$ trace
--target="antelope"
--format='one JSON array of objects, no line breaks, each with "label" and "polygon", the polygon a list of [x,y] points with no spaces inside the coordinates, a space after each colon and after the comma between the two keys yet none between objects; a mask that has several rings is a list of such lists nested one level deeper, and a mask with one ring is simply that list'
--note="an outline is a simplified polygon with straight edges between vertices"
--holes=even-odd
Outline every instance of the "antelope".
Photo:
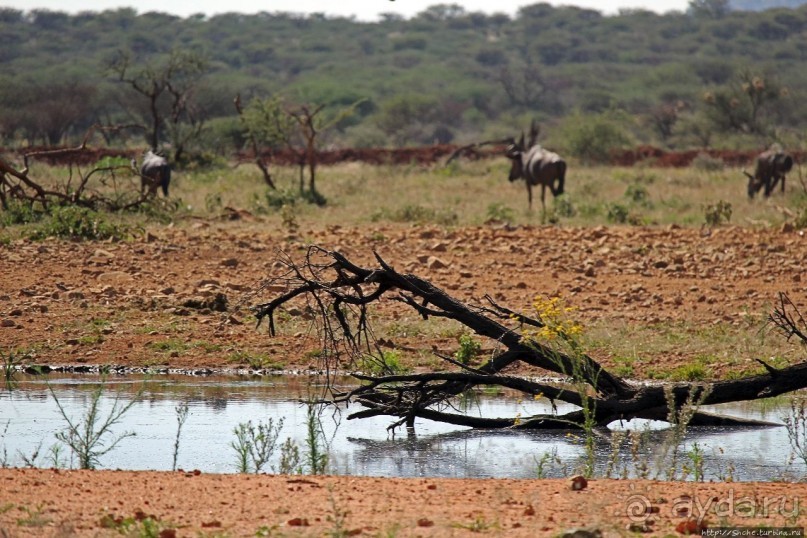
[{"label": "antelope", "polygon": [[524,135],[523,131],[518,142],[514,141],[507,146],[505,154],[512,162],[508,178],[511,182],[521,178],[525,178],[528,194],[529,208],[532,209],[532,186],[541,185],[541,201],[543,210],[545,213],[545,193],[547,186],[555,197],[564,193],[564,188],[566,168],[566,162],[557,154],[547,150],[535,143],[538,131],[533,121],[531,127],[529,144],[525,146]]},{"label": "antelope", "polygon": [[150,149],[144,155],[142,164],[140,169],[141,183],[141,194],[146,192],[147,188],[149,196],[156,193],[157,188],[161,186],[164,197],[168,197],[168,190],[171,177],[171,170],[166,158],[158,154],[154,150]]},{"label": "antelope", "polygon": [[774,191],[780,180],[781,182],[781,192],[785,193],[785,184],[786,174],[792,169],[794,162],[793,158],[788,154],[783,152],[781,148],[778,144],[774,144],[766,151],[758,155],[756,159],[756,164],[754,176],[744,170],[743,172],[749,179],[747,190],[749,198],[753,198],[756,193],[761,190],[766,198]]}]

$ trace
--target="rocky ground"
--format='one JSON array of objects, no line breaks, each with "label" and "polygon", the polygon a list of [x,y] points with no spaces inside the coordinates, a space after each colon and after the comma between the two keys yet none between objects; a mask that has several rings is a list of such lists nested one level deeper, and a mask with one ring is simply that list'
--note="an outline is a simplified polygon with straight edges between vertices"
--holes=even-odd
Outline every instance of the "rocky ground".
[{"label": "rocky ground", "polygon": [[[577,229],[493,226],[447,230],[416,227],[329,228],[301,231],[293,235],[257,231],[261,227],[199,222],[186,229],[155,229],[127,243],[107,243],[22,240],[0,248],[0,336],[5,354],[16,349],[33,352],[32,362],[44,364],[154,366],[187,369],[250,366],[243,357],[259,356],[265,365],[292,369],[318,367],[306,351],[317,345],[305,312],[292,309],[276,338],[270,338],[264,328],[256,330],[250,307],[277,296],[283,288],[274,285],[262,290],[268,279],[283,272],[278,260],[287,255],[300,262],[309,243],[337,250],[367,267],[375,266],[373,249],[399,271],[416,273],[464,301],[481,304],[486,293],[513,309],[528,312],[535,296],[561,295],[583,324],[620,323],[635,328],[680,322],[698,326],[722,323],[737,325],[766,316],[780,292],[786,292],[801,309],[807,308],[807,276],[803,272],[807,258],[807,239],[802,231],[756,230],[728,227],[713,230],[626,228]],[[456,344],[456,335],[441,336],[438,330],[427,343],[420,333],[413,341],[448,349]],[[683,348],[652,359],[656,366],[687,361],[687,350]],[[401,310],[389,315],[399,328],[417,317]],[[406,331],[398,331],[402,344],[408,343]]]},{"label": "rocky ground", "polygon": [[[291,235],[264,228],[259,222],[244,219],[235,222],[201,221],[183,228],[154,228],[127,243],[97,243],[20,240],[0,248],[0,351],[29,363],[86,367],[108,365],[196,370],[259,367],[291,370],[317,368],[317,342],[304,308],[285,312],[277,338],[256,327],[249,307],[275,296],[283,288],[262,285],[281,272],[280,253],[299,260],[310,243],[338,250],[357,263],[374,266],[373,249],[399,271],[416,273],[464,301],[480,303],[486,293],[515,310],[529,310],[535,295],[562,295],[585,324],[610,323],[640,330],[681,322],[692,326],[757,326],[782,291],[807,312],[807,240],[802,232],[790,230],[635,228],[484,227],[452,229],[376,225],[365,228],[302,229]],[[0,470],[0,536],[114,536],[127,526],[143,530],[145,516],[157,521],[166,536],[370,535],[443,536],[485,532],[522,536],[557,535],[572,527],[591,527],[610,535],[649,531],[663,536],[700,511],[682,511],[680,504],[726,501],[728,513],[715,512],[714,503],[706,519],[709,525],[759,523],[770,526],[804,522],[804,513],[787,511],[807,493],[803,484],[703,484],[597,480],[581,491],[573,491],[566,481],[459,480],[203,475],[192,473],[27,470]],[[384,328],[402,345],[451,351],[456,345],[456,331],[427,331],[397,304],[379,306]],[[763,518],[758,508],[749,519],[736,507],[740,499],[762,500],[785,497],[790,505]],[[700,352],[685,347],[649,357],[654,368],[675,368]],[[710,372],[721,377],[742,364],[717,361]],[[650,504],[631,520],[628,510],[631,499]],[[609,368],[616,362],[605,350],[594,356]],[[648,367],[637,363],[634,375],[642,377]],[[432,365],[428,360],[414,364],[420,369]]]}]

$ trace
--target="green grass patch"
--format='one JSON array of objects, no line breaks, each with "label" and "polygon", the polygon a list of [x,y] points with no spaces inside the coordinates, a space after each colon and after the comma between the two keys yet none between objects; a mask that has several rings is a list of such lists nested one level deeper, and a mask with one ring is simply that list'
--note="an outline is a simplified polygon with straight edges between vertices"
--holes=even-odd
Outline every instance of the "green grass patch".
[{"label": "green grass patch", "polygon": [[188,350],[191,347],[186,343],[179,339],[168,339],[145,344],[150,349],[162,353],[182,353]]}]

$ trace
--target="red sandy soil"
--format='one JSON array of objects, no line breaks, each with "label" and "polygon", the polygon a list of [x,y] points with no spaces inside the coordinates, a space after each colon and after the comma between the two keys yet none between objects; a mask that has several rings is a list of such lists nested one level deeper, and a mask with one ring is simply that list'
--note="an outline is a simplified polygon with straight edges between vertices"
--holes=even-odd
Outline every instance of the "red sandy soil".
[{"label": "red sandy soil", "polygon": [[148,517],[169,529],[162,536],[460,536],[482,533],[512,536],[558,536],[575,528],[601,532],[603,536],[680,535],[679,530],[727,526],[804,526],[806,484],[741,483],[692,483],[633,480],[591,480],[583,490],[573,491],[570,480],[448,479],[396,479],[367,477],[236,475],[198,474],[191,472],[165,472],[22,470],[0,469],[0,536],[117,536],[125,521]]},{"label": "red sandy soil", "polygon": [[[763,312],[785,291],[803,311],[807,311],[807,239],[800,231],[721,228],[712,231],[670,228],[573,228],[493,226],[453,229],[375,225],[365,228],[304,229],[289,238],[246,216],[235,222],[200,221],[185,228],[156,228],[128,243],[34,242],[22,240],[0,248],[0,346],[4,353],[17,348],[34,349],[33,362],[40,364],[155,366],[190,369],[244,367],[232,354],[264,354],[272,363],[296,369],[318,366],[302,352],[318,345],[303,328],[305,312],[291,312],[291,327],[275,339],[255,327],[248,307],[276,296],[278,289],[256,291],[266,278],[279,272],[278,251],[299,259],[309,242],[339,251],[364,266],[374,266],[373,249],[398,270],[416,273],[465,301],[479,303],[487,292],[512,309],[528,310],[534,296],[561,293],[585,323],[606,316],[639,326],[669,321],[743,323],[748,314]],[[47,536],[117,536],[118,519],[151,516],[178,536],[254,536],[261,528],[275,535],[319,536],[338,532],[371,536],[451,536],[482,532],[520,536],[553,536],[575,527],[598,529],[606,535],[631,535],[628,505],[648,503],[633,519],[654,521],[648,528],[653,535],[676,534],[676,526],[712,502],[705,519],[709,526],[805,523],[804,512],[791,507],[807,496],[807,485],[774,483],[714,484],[594,480],[583,491],[572,491],[565,480],[473,480],[215,475],[184,473],[0,469],[0,537]],[[436,336],[428,341],[413,337],[403,344],[450,350],[457,338]],[[655,364],[671,366],[687,359],[685,354],[654,357]],[[160,351],[159,343],[183,342],[184,348]],[[227,312],[217,311],[216,294],[226,296]],[[690,495],[694,510],[682,510],[682,495]],[[788,503],[781,515],[778,506],[783,495]],[[767,517],[761,516],[764,502],[768,502]]]},{"label": "red sandy soil", "polygon": [[[769,312],[779,292],[786,292],[803,312],[807,310],[807,239],[802,231],[745,229],[729,227],[707,230],[668,228],[573,228],[492,226],[454,229],[394,226],[301,230],[293,236],[261,231],[260,223],[226,223],[199,221],[187,229],[157,228],[130,243],[107,243],[22,240],[0,248],[0,338],[3,349],[35,349],[34,363],[44,364],[158,366],[173,368],[232,368],[248,364],[230,360],[234,354],[265,355],[269,363],[296,368],[317,368],[318,363],[304,354],[319,343],[308,331],[307,312],[292,311],[292,322],[280,326],[280,336],[270,339],[264,327],[256,331],[250,307],[280,294],[280,289],[259,290],[268,277],[281,274],[277,258],[283,252],[300,262],[308,243],[339,251],[366,267],[378,266],[371,252],[375,250],[398,271],[416,273],[463,301],[482,304],[485,293],[514,310],[529,312],[534,297],[561,295],[584,325],[603,318],[641,326],[678,321],[704,326],[718,321],[737,325]],[[456,345],[456,335],[424,342],[422,337],[398,338],[399,344],[450,349]],[[379,308],[397,309],[388,315],[398,324],[415,323],[418,317],[389,300]],[[654,358],[657,367],[673,366],[689,359],[684,351]],[[215,310],[219,293],[226,298],[227,312]],[[162,345],[181,342],[185,350]]]}]

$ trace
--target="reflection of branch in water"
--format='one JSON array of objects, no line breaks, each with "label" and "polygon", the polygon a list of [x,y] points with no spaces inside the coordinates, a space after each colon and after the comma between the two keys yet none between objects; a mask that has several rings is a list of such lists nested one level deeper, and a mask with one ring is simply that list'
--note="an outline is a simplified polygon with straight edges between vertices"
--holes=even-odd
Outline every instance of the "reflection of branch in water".
[{"label": "reflection of branch in water", "polygon": [[[405,437],[379,440],[348,436],[347,441],[360,447],[350,458],[366,474],[396,476],[493,477],[535,478],[539,460],[546,455],[553,455],[542,471],[543,476],[551,478],[566,477],[584,467],[586,457],[583,438],[577,430],[526,431],[466,429],[424,436],[410,435]],[[633,430],[641,435],[641,445],[636,455],[631,452],[630,439],[624,437],[616,455],[612,451],[612,435],[618,432],[604,428],[596,430],[594,447],[596,475],[604,476],[609,463],[613,465],[612,476],[620,476],[624,470],[637,477],[636,457],[649,466],[648,477],[663,476],[668,469],[665,448],[669,449],[671,428],[647,429],[635,423]],[[776,472],[776,464],[761,462],[759,454],[745,452],[728,456],[717,450],[705,454],[706,468],[719,469],[728,466],[743,470],[749,478],[758,478],[764,473]],[[742,426],[691,427],[685,439],[686,443],[703,442],[718,449],[726,435],[754,431]]]}]

